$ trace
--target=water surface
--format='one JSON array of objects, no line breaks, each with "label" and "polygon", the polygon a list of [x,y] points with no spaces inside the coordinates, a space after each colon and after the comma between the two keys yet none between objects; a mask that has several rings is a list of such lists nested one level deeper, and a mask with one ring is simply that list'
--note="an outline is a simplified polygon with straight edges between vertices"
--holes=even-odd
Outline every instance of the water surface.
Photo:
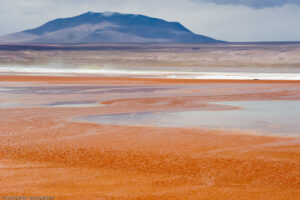
[{"label": "water surface", "polygon": [[121,114],[99,115],[80,117],[79,120],[103,124],[112,124],[136,126],[149,126],[172,127],[194,127],[214,129],[235,129],[254,130],[266,134],[283,134],[288,135],[295,134],[300,135],[300,101],[294,100],[281,100],[277,101],[244,101],[218,102],[217,104],[232,106],[237,106],[241,108],[240,110],[206,111],[183,111],[161,112],[126,113]]},{"label": "water surface", "polygon": [[74,108],[79,107],[91,107],[102,106],[102,105],[96,102],[92,101],[56,101],[58,102],[53,102],[49,104],[45,105],[48,107],[76,107]]}]

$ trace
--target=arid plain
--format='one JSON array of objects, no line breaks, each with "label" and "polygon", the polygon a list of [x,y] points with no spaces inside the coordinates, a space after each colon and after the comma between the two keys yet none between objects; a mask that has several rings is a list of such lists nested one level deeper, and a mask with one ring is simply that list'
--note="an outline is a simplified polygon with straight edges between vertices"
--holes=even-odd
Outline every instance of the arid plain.
[{"label": "arid plain", "polygon": [[[175,126],[150,125],[154,119],[147,117],[149,113],[154,113],[158,122],[163,113],[169,113],[197,111],[205,116],[208,112],[218,113],[233,111],[239,113],[244,111],[247,120],[247,109],[240,106],[234,106],[235,102],[298,102],[300,98],[300,80],[233,80],[179,79],[150,76],[146,77],[137,77],[123,74],[116,77],[111,74],[74,74],[15,72],[1,70],[0,80],[0,197],[52,197],[56,199],[203,199],[249,199],[296,200],[300,198],[300,148],[299,129],[295,128],[291,134],[285,134],[284,127],[255,123],[248,129],[236,127],[228,128],[198,126],[188,127],[181,125],[182,121],[197,120],[194,115],[173,123]],[[160,69],[165,70],[169,67],[173,69],[207,71],[234,71],[272,73],[270,72],[300,74],[300,44],[233,44],[211,45],[96,45],[84,46],[2,45],[0,49],[0,69],[9,66],[35,67],[42,68],[67,66],[67,69],[130,69],[139,70]],[[85,116],[101,116],[112,120],[108,123],[97,123],[85,120]],[[146,120],[137,125],[126,124],[128,116],[137,120],[141,114]],[[291,115],[289,119],[281,120],[299,123],[297,116]],[[274,133],[279,129],[284,131],[279,134]],[[263,129],[258,131],[256,125]],[[264,134],[265,130],[272,131]]]}]

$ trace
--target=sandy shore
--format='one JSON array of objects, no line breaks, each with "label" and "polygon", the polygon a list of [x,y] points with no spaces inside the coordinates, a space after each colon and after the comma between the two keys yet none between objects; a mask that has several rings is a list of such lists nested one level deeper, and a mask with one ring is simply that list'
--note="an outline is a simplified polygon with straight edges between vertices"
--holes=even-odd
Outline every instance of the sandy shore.
[{"label": "sandy shore", "polygon": [[[224,108],[211,106],[209,102],[244,100],[300,100],[300,81],[279,81],[181,80],[159,79],[68,77],[15,76],[0,76],[0,86],[6,90],[1,92],[0,102],[14,102],[22,105],[18,107],[0,108],[0,196],[46,196],[58,199],[201,199],[249,199],[296,200],[300,198],[300,137],[263,136],[246,130],[212,130],[193,128],[135,127],[108,124],[97,124],[71,121],[74,117],[98,114],[111,114],[131,112],[178,110],[216,110]],[[74,101],[95,101],[103,106],[89,107],[49,107],[54,101],[69,102]]]}]

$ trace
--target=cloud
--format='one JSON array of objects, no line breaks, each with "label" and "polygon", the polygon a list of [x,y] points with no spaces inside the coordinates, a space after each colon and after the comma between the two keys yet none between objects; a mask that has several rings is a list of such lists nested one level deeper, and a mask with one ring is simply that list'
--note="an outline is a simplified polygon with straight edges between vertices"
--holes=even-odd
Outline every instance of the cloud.
[{"label": "cloud", "polygon": [[281,7],[288,4],[300,5],[300,1],[298,0],[194,0],[192,1],[201,2],[214,3],[220,5],[241,5],[257,9],[273,7]]}]

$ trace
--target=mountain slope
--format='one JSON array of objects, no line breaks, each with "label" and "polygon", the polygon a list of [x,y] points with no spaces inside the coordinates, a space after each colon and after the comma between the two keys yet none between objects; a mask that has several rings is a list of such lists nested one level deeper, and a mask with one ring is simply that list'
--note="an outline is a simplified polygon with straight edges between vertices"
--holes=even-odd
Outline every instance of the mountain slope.
[{"label": "mountain slope", "polygon": [[113,13],[109,12],[99,13],[88,12],[81,15],[69,18],[62,18],[51,21],[37,28],[24,31],[0,37],[0,42],[5,43],[60,43],[64,44],[79,43],[215,43],[220,41],[201,35],[195,34],[177,22],[168,22],[164,20],[140,15]]}]

